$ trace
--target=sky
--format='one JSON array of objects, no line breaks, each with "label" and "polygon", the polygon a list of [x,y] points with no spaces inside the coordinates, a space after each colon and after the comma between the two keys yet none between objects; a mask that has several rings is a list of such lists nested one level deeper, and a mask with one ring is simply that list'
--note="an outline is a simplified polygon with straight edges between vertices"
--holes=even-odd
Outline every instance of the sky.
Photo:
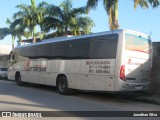
[{"label": "sky", "polygon": [[[135,11],[134,9],[134,5],[133,1],[135,0],[119,0],[119,19],[120,29],[129,29],[137,31],[144,33],[148,35],[152,32],[151,37],[153,42],[156,41],[160,41],[160,7],[156,8],[143,9],[140,7],[138,7]],[[8,18],[12,18],[13,14],[17,12],[19,9],[16,8],[17,5],[22,4],[26,4],[30,5],[30,0],[1,0],[0,7],[0,28],[7,27],[6,20]],[[92,28],[92,32],[96,33],[99,32],[105,31],[109,31],[108,22],[108,17],[104,9],[102,1],[100,1],[96,10],[93,10],[87,15],[92,18],[96,25],[96,26]],[[85,5],[86,5],[87,0],[73,0],[73,7],[81,7]],[[39,2],[45,1],[51,4],[58,5],[64,0],[35,0],[36,4],[41,3]],[[3,44],[11,44],[11,37],[10,35],[1,40],[0,41],[0,45]],[[16,41],[15,44],[17,44]]]}]

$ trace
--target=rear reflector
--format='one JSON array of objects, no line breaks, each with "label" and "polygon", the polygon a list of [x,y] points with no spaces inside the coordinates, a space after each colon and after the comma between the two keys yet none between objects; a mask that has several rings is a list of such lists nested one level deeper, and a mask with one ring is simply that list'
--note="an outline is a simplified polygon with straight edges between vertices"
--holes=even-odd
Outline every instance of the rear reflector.
[{"label": "rear reflector", "polygon": [[122,65],[120,69],[120,75],[119,76],[121,80],[125,81],[126,80],[125,77],[125,65]]}]

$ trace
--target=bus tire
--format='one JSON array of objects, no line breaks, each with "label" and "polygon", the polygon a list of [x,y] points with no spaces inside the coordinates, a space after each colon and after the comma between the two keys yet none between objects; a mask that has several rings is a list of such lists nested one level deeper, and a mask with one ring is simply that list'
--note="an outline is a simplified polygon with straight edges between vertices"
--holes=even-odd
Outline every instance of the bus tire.
[{"label": "bus tire", "polygon": [[64,95],[66,95],[70,94],[70,89],[69,91],[67,79],[66,77],[59,77],[57,82],[57,86],[56,86],[59,93],[59,94]]},{"label": "bus tire", "polygon": [[20,74],[16,74],[16,81],[18,86],[23,86],[23,82],[21,80],[21,75]]}]

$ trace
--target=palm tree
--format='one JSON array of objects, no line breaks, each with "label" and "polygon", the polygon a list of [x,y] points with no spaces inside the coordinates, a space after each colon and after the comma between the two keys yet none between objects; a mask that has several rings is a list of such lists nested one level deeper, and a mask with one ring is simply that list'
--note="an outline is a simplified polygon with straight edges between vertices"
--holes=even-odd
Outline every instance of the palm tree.
[{"label": "palm tree", "polygon": [[48,4],[48,8],[46,12],[46,17],[45,15],[44,21],[42,25],[43,30],[45,31],[56,30],[56,35],[58,36],[67,35],[68,30],[69,31],[74,35],[79,35],[82,33],[79,31],[83,31],[86,34],[91,32],[91,28],[95,25],[94,22],[88,17],[83,15],[86,15],[86,8],[84,7],[76,8],[72,8],[72,0],[65,0],[59,5],[61,6],[49,5]]},{"label": "palm tree", "polygon": [[95,25],[91,18],[87,17],[79,17],[74,19],[76,20],[71,24],[70,29],[71,34],[75,36],[80,35],[83,33],[83,34],[87,34],[91,33],[91,27],[93,27]]},{"label": "palm tree", "polygon": [[16,13],[15,13],[13,17],[16,21],[16,19],[20,19],[23,20],[23,27],[24,25],[26,29],[27,28],[32,34],[33,42],[36,42],[36,25],[39,25],[43,20],[43,16],[45,9],[45,8],[46,7],[42,6],[46,4],[43,2],[41,3],[37,6],[36,7],[35,0],[31,0],[31,7],[30,5],[20,4],[22,5],[17,5],[17,8],[21,9]]},{"label": "palm tree", "polygon": [[7,18],[7,21],[6,22],[9,26],[9,34],[11,34],[12,38],[12,48],[14,48],[14,43],[16,36],[18,39],[18,43],[21,43],[22,39],[22,35],[23,36],[27,38],[31,37],[32,36],[31,33],[32,32],[26,31],[25,27],[26,29],[26,26],[24,26],[23,21],[23,19],[22,18],[16,19],[13,21],[11,21],[11,20]]},{"label": "palm tree", "polygon": [[15,23],[17,22],[12,22],[11,20],[7,18],[6,24],[7,23],[9,26],[9,30],[12,37],[12,50],[14,47],[14,43],[16,35]]},{"label": "palm tree", "polygon": [[[106,11],[109,17],[109,24],[110,30],[118,29],[119,28],[118,19],[118,0],[103,0],[103,4]],[[140,6],[140,7],[144,8],[148,8],[149,6],[149,4],[154,8],[160,5],[160,1],[158,0],[134,0],[134,9],[136,9],[139,4]],[[87,3],[87,10],[89,11],[91,9],[96,9],[99,1],[101,0],[88,0]]]},{"label": "palm tree", "polygon": [[4,37],[8,35],[10,32],[9,28],[5,28],[7,27],[3,28],[0,28],[0,39],[4,39]]}]

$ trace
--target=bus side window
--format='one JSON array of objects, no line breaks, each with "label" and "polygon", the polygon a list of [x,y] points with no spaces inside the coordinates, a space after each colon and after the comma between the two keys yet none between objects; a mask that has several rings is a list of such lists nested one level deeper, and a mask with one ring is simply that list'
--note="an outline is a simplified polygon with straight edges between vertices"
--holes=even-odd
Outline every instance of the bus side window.
[{"label": "bus side window", "polygon": [[51,57],[52,47],[54,47],[50,44],[43,44],[45,45],[40,45],[39,48],[39,56],[38,54],[39,58],[50,58]]},{"label": "bus side window", "polygon": [[68,57],[71,59],[89,59],[89,38],[86,39],[78,40],[73,41],[70,45],[70,49]]},{"label": "bus side window", "polygon": [[90,58],[93,59],[115,59],[116,57],[117,49],[118,39],[118,35],[104,35],[106,36],[96,37],[92,38],[92,40],[90,46]]},{"label": "bus side window", "polygon": [[52,58],[59,59],[67,59],[68,58],[69,50],[70,47],[69,44],[63,43],[65,44],[55,44],[53,48],[53,52],[51,54]]}]

